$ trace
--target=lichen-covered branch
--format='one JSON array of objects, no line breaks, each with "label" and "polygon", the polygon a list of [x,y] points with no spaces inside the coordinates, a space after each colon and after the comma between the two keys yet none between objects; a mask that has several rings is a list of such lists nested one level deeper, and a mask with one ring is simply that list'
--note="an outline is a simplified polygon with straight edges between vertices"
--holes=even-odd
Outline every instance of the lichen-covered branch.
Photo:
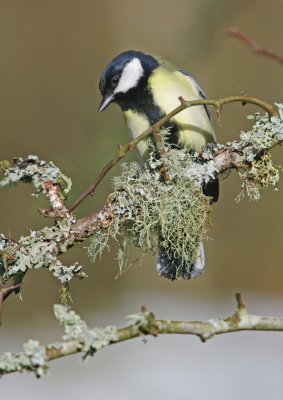
[{"label": "lichen-covered branch", "polygon": [[255,97],[246,95],[244,96],[233,96],[212,100],[214,99],[203,99],[191,101],[187,101],[180,96],[179,99],[181,104],[145,131],[124,146],[119,145],[117,154],[110,162],[105,165],[99,174],[92,183],[79,197],[69,208],[71,212],[89,196],[93,194],[97,186],[110,170],[121,160],[126,156],[127,152],[135,148],[139,142],[146,139],[154,133],[159,132],[162,127],[172,118],[179,113],[187,108],[202,105],[212,105],[216,110],[218,116],[219,118],[223,105],[235,102],[239,102],[243,104],[254,104],[266,111],[270,118],[276,116],[276,112],[271,105]]},{"label": "lichen-covered branch", "polygon": [[[0,163],[3,174],[0,186],[25,182],[32,183],[35,189],[34,195],[44,194],[50,205],[50,210],[40,210],[42,216],[54,218],[54,225],[37,230],[16,240],[0,233],[0,317],[2,302],[12,293],[18,293],[24,276],[29,269],[47,268],[60,282],[67,293],[69,283],[73,277],[82,278],[86,276],[77,262],[70,266],[63,265],[59,256],[87,238],[93,237],[88,251],[93,260],[108,246],[109,236],[120,242],[118,257],[120,269],[126,264],[129,244],[133,244],[141,250],[142,255],[157,250],[158,246],[173,253],[180,262],[175,278],[184,276],[184,268],[195,261],[201,240],[205,238],[210,212],[210,199],[203,194],[203,187],[227,170],[233,169],[237,171],[242,182],[239,198],[246,196],[257,200],[260,196],[260,190],[267,187],[277,188],[280,167],[273,163],[270,152],[273,147],[283,142],[283,105],[277,105],[278,114],[266,103],[248,96],[237,96],[229,98],[188,102],[180,98],[181,105],[133,141],[120,148],[118,154],[99,174],[92,189],[93,190],[111,168],[132,148],[141,140],[145,140],[154,132],[157,143],[161,147],[160,156],[156,156],[156,149],[148,139],[149,158],[143,167],[136,163],[123,163],[120,176],[114,177],[113,190],[102,208],[96,213],[77,219],[65,205],[66,197],[72,183],[53,163],[40,160],[35,156],[30,156],[26,159],[15,159],[13,165],[5,161]],[[34,371],[38,378],[46,373],[50,360],[81,352],[87,358],[103,347],[145,335],[173,334],[192,334],[204,341],[218,334],[247,330],[283,331],[283,318],[257,316],[249,314],[240,296],[237,295],[238,308],[229,318],[217,318],[207,321],[180,321],[155,319],[154,314],[143,308],[139,314],[130,316],[130,325],[123,328],[110,327],[90,329],[80,317],[64,305],[58,305],[54,307],[55,316],[64,327],[65,331],[62,341],[43,346],[37,341],[31,340],[24,344],[22,352],[18,354],[6,353],[0,358],[0,375],[14,372]],[[172,149],[167,142],[168,132],[161,129],[165,122],[183,109],[199,104],[211,104],[220,112],[222,105],[235,101],[257,104],[267,112],[263,117],[258,113],[250,118],[254,123],[250,131],[240,133],[240,140],[221,144],[213,144],[194,154],[188,149]]]},{"label": "lichen-covered branch", "polygon": [[[268,151],[283,141],[283,106],[278,105],[279,117],[272,117],[270,121],[268,117],[262,117],[258,114],[254,117],[255,123],[253,127],[250,131],[241,133],[239,141],[228,142],[224,145],[220,144],[213,145],[209,148],[205,149],[198,153],[195,153],[193,162],[188,166],[187,175],[200,184],[214,178],[227,170],[232,169],[240,170],[241,168],[245,171],[253,170],[260,159],[266,155]],[[103,209],[98,213],[79,219],[72,227],[72,232],[79,237],[84,235],[91,236],[101,225],[107,228],[113,217],[113,213],[111,209],[111,203],[108,201]],[[274,187],[278,181],[272,173],[274,180],[266,173],[266,180],[261,181],[264,188],[269,181]],[[185,150],[178,150],[178,155],[185,154]],[[252,175],[250,180],[252,184]],[[272,170],[271,166],[268,167]]]},{"label": "lichen-covered branch", "polygon": [[7,162],[2,162],[0,165],[4,175],[0,182],[0,186],[4,186],[14,184],[21,182],[28,183],[32,183],[35,189],[34,196],[38,196],[41,192],[45,195],[50,204],[51,210],[41,210],[41,214],[47,216],[51,216],[57,220],[56,225],[52,227],[45,227],[37,231],[31,231],[30,235],[22,237],[17,241],[0,233],[0,312],[2,302],[13,292],[19,292],[21,282],[24,276],[29,269],[35,269],[43,267],[47,268],[60,280],[63,285],[68,283],[75,276],[81,278],[87,276],[81,271],[81,267],[75,261],[74,265],[67,267],[62,264],[58,258],[58,255],[64,253],[74,244],[74,240],[69,234],[71,224],[75,222],[64,203],[66,194],[68,193],[71,187],[71,180],[64,175],[52,162],[47,162],[39,160],[37,156],[28,156],[25,160],[18,158],[13,160],[13,165]]},{"label": "lichen-covered branch", "polygon": [[48,194],[48,188],[45,183],[50,182],[61,186],[60,187],[62,192],[61,197],[63,198],[70,191],[72,184],[70,179],[61,172],[59,168],[55,166],[53,162],[48,162],[41,160],[36,156],[30,154],[26,159],[18,158],[13,158],[13,164],[7,161],[2,161],[0,164],[0,170],[3,170],[4,176],[0,182],[0,187],[2,187],[20,182],[28,183],[32,183],[35,189],[34,196],[36,196],[41,193]]},{"label": "lichen-covered branch", "polygon": [[137,314],[129,316],[129,325],[122,328],[117,328],[113,326],[109,326],[105,328],[96,328],[90,329],[84,321],[73,311],[62,305],[54,305],[54,311],[55,315],[58,320],[64,327],[65,332],[61,341],[45,345],[40,345],[38,341],[32,340],[28,341],[24,346],[23,352],[17,354],[9,353],[3,354],[0,358],[0,376],[14,372],[26,372],[33,371],[37,377],[43,376],[46,372],[49,366],[50,361],[77,353],[83,353],[83,358],[93,355],[102,348],[128,340],[149,335],[157,336],[163,334],[176,334],[193,335],[197,336],[204,342],[216,335],[240,331],[283,331],[283,318],[277,317],[267,317],[249,314],[240,294],[236,294],[237,308],[232,315],[226,318],[214,318],[207,321],[189,321],[163,320],[157,319],[153,313],[147,311],[145,307],[142,307],[141,312]]},{"label": "lichen-covered branch", "polygon": [[47,209],[41,209],[40,211],[43,216],[52,218],[56,220],[60,220],[65,219],[70,222],[74,220],[71,214],[67,208],[64,203],[64,197],[62,194],[62,190],[60,184],[49,181],[44,181],[43,184],[46,196],[49,202],[51,207],[51,211]]},{"label": "lichen-covered branch", "polygon": [[[108,198],[104,206],[99,212],[76,220],[65,206],[63,195],[70,187],[70,181],[53,164],[38,160],[34,155],[24,160],[18,159],[14,166],[2,165],[4,176],[1,182],[2,186],[21,181],[34,183],[37,195],[41,192],[47,196],[55,222],[54,227],[45,227],[16,241],[4,235],[0,235],[0,274],[2,285],[0,301],[6,298],[5,293],[16,291],[26,271],[42,267],[47,268],[65,285],[74,277],[85,277],[78,263],[71,266],[64,266],[58,257],[71,247],[89,237],[93,238],[89,253],[93,259],[108,246],[108,240],[111,236],[122,244],[118,256],[120,268],[126,263],[128,244],[133,244],[139,248],[143,254],[156,251],[158,244],[171,249],[181,262],[177,277],[182,275],[184,266],[193,262],[200,242],[205,237],[210,210],[209,201],[202,193],[201,187],[209,181],[214,179],[224,171],[234,169],[238,172],[242,182],[240,197],[247,195],[254,200],[259,198],[261,189],[269,186],[276,188],[279,177],[279,168],[273,163],[269,150],[283,141],[283,105],[277,105],[279,115],[271,117],[257,114],[251,118],[254,124],[250,131],[241,133],[240,140],[221,144],[214,144],[194,154],[185,149],[172,149],[166,145],[166,133],[165,131],[162,159],[156,158],[153,150],[146,165],[143,169],[136,163],[123,164],[121,175],[114,179],[114,191]],[[160,170],[165,167],[167,179],[160,179]]]}]

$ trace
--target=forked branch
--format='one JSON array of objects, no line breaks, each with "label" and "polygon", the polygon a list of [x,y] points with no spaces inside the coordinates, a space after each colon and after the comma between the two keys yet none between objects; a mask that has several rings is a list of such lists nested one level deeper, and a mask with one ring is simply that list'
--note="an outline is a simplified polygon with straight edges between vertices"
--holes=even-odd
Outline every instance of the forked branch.
[{"label": "forked branch", "polygon": [[219,117],[223,105],[235,102],[241,102],[243,105],[248,104],[253,104],[258,106],[267,112],[270,118],[276,115],[276,112],[271,105],[253,96],[232,96],[214,100],[204,99],[191,101],[187,101],[180,97],[179,99],[181,104],[137,137],[123,146],[119,144],[117,154],[112,160],[103,167],[101,171],[92,183],[79,197],[69,208],[70,213],[71,212],[76,209],[89,195],[93,195],[96,188],[109,171],[121,160],[126,156],[127,152],[134,149],[138,143],[150,136],[152,134],[157,132],[172,118],[179,113],[187,108],[202,105],[210,105],[215,107],[218,117]]}]

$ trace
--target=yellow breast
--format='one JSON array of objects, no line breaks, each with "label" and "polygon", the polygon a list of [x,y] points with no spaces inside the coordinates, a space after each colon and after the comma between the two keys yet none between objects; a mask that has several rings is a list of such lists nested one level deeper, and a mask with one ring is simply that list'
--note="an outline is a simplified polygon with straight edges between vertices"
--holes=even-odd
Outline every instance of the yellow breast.
[{"label": "yellow breast", "polygon": [[[194,81],[189,77],[176,70],[177,71],[168,71],[163,68],[157,68],[152,74],[149,79],[149,86],[153,95],[154,102],[159,106],[162,111],[166,114],[181,104],[177,97],[182,97],[186,100],[195,100],[201,98],[197,90],[197,87]],[[214,141],[215,139],[213,128],[203,105],[186,109],[172,118],[179,130],[179,142],[182,146],[195,148],[197,150],[208,143]]]},{"label": "yellow breast", "polygon": [[[194,100],[202,98],[198,92],[196,83],[189,77],[176,70],[174,71],[167,71],[165,68],[161,67],[153,71],[148,81],[148,85],[153,97],[154,102],[160,109],[162,113],[167,114],[180,104],[178,97],[182,96],[186,100]],[[214,131],[209,118],[203,105],[186,109],[172,118],[178,129],[178,141],[181,146],[199,150],[208,143],[215,141]],[[132,110],[126,110],[124,114],[131,137],[135,138],[151,126],[145,115]],[[144,157],[147,150],[147,145],[144,140],[137,145],[140,155]]]},{"label": "yellow breast", "polygon": [[[148,120],[144,115],[131,110],[126,110],[128,111],[124,111],[124,114],[129,131],[130,134],[133,139],[135,138],[150,127]],[[143,157],[144,157],[147,150],[147,145],[145,141],[140,141],[137,146],[139,154]]]}]

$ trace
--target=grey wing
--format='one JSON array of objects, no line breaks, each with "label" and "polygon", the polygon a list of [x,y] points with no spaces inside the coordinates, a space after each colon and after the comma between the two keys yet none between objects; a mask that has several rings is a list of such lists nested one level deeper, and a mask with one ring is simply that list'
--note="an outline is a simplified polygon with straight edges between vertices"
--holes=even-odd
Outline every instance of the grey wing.
[{"label": "grey wing", "polygon": [[[217,201],[219,197],[219,183],[218,179],[217,179],[207,183],[207,184],[203,186],[203,191],[205,195],[212,197],[212,202],[217,202]],[[203,91],[193,77],[185,71],[181,69],[179,69],[179,73],[180,72],[184,75],[190,78],[191,82],[193,82],[194,85],[198,93],[201,98],[206,99],[206,97]],[[204,105],[207,115],[212,125],[209,107],[206,105]]]},{"label": "grey wing", "polygon": [[[198,83],[196,81],[192,76],[182,69],[178,69],[178,71],[182,73],[184,75],[190,78],[191,81],[194,85],[197,91],[197,92],[201,98],[206,99],[206,97],[203,91],[200,87]],[[204,105],[205,110],[210,121],[211,121],[210,111],[208,106],[206,105]]]}]

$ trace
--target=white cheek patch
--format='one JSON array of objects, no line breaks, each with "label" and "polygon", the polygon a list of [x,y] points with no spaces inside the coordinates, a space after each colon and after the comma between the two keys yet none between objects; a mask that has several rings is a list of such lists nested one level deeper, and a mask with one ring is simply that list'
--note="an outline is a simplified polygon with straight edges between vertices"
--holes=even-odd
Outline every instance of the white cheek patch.
[{"label": "white cheek patch", "polygon": [[115,90],[114,93],[125,93],[129,90],[137,86],[138,83],[140,79],[144,74],[144,71],[140,61],[138,58],[133,58],[131,61],[126,64],[120,78],[118,85]]}]

